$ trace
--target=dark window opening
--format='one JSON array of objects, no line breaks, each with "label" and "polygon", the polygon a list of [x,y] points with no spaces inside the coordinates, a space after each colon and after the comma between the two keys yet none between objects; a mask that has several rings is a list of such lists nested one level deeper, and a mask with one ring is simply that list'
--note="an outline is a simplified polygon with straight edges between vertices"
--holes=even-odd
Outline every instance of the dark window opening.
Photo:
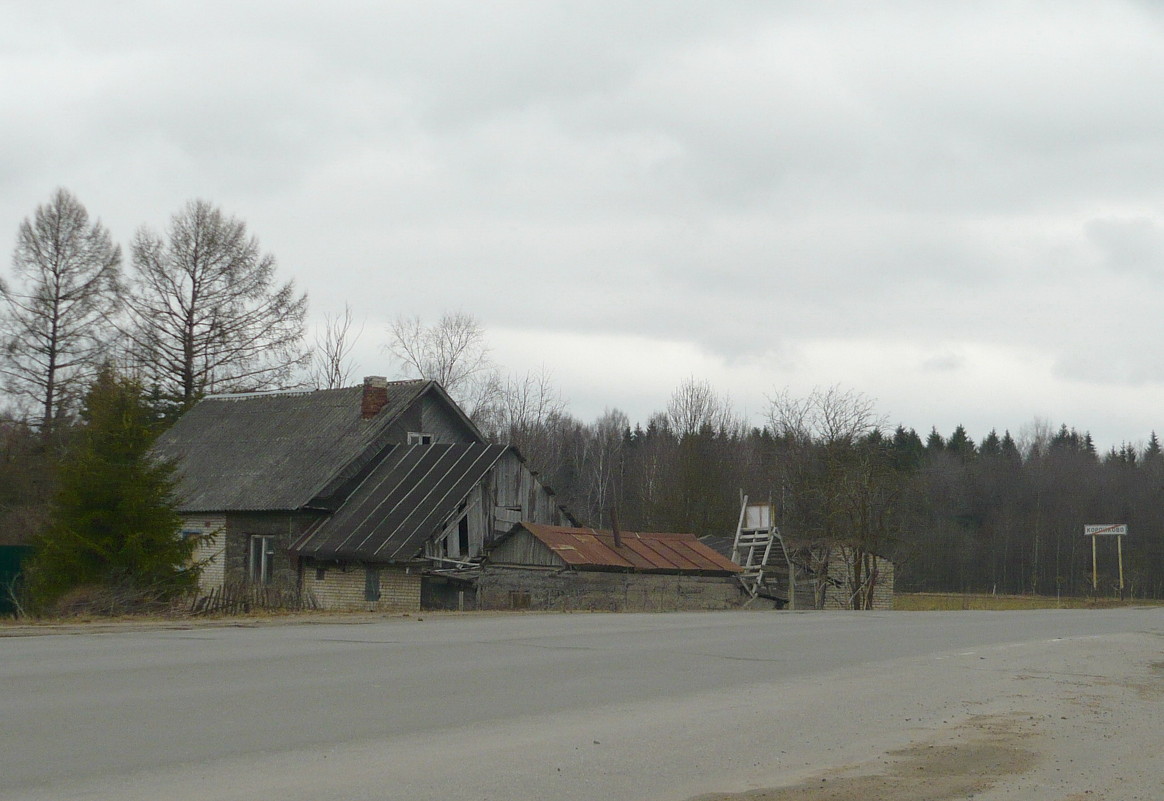
[{"label": "dark window opening", "polygon": [[459,556],[462,558],[467,558],[470,556],[469,547],[469,529],[467,516],[461,518],[458,524],[458,536]]},{"label": "dark window opening", "polygon": [[381,596],[380,581],[380,573],[378,569],[367,567],[365,575],[365,601],[379,601]]},{"label": "dark window opening", "polygon": [[407,441],[409,445],[428,445],[433,443],[433,435],[429,433],[415,432],[409,432],[408,434]]},{"label": "dark window opening", "polygon": [[256,584],[268,585],[272,583],[274,570],[275,546],[275,537],[271,535],[256,535],[250,537],[249,560],[249,579]]},{"label": "dark window opening", "polygon": [[322,581],[325,579],[326,571],[326,567],[316,567],[315,572],[315,577],[316,581]]},{"label": "dark window opening", "polygon": [[530,609],[531,605],[531,595],[529,591],[521,591],[513,590],[509,592],[510,605],[511,609],[517,610],[524,609]]}]

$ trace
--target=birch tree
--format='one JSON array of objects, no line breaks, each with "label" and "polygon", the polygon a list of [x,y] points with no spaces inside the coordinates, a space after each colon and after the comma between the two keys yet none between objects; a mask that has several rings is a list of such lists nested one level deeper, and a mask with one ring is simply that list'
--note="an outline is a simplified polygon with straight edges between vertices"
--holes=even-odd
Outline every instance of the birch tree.
[{"label": "birch tree", "polygon": [[125,330],[140,368],[162,397],[185,409],[206,392],[254,391],[288,386],[296,369],[305,366],[310,356],[302,343],[307,305],[306,293],[297,293],[293,282],[275,283],[275,256],[262,252],[257,238],[248,233],[246,225],[203,200],[195,200],[173,216],[164,238],[145,227],[139,230],[132,244],[134,275],[126,302],[130,323]]},{"label": "birch tree", "polygon": [[351,354],[363,332],[363,326],[353,333],[353,316],[351,306],[345,303],[343,312],[335,315],[326,315],[322,331],[316,332],[315,345],[311,357],[310,382],[316,389],[336,389],[346,386],[352,378],[355,366],[351,361]]},{"label": "birch tree", "polygon": [[426,324],[418,317],[399,317],[389,328],[386,348],[401,363],[401,372],[405,378],[419,378],[437,381],[476,423],[486,422],[494,415],[502,393],[502,383],[499,370],[492,358],[482,325],[473,315],[462,311],[444,314],[436,323]]},{"label": "birch tree", "polygon": [[20,225],[12,259],[13,283],[0,282],[0,380],[19,405],[35,407],[42,439],[49,438],[56,422],[75,411],[84,388],[92,379],[106,353],[112,327],[111,320],[119,304],[119,270],[122,253],[100,221],[91,222],[87,210],[68,190],[61,188]]}]

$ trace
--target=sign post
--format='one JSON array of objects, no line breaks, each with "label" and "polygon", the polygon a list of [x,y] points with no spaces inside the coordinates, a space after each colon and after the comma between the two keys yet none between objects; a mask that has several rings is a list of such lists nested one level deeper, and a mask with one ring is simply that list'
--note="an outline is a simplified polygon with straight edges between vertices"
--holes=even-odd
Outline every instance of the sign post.
[{"label": "sign post", "polygon": [[1124,581],[1124,574],[1122,556],[1122,537],[1117,537],[1117,547],[1119,566],[1119,579],[1120,599],[1123,600],[1124,590],[1125,586]]},{"label": "sign post", "polygon": [[1096,538],[1100,536],[1117,536],[1117,547],[1119,567],[1119,587],[1121,600],[1123,598],[1124,584],[1124,576],[1122,556],[1122,538],[1128,534],[1128,524],[1089,524],[1084,526],[1084,536],[1092,537],[1093,575],[1093,593],[1097,588],[1097,549]]}]

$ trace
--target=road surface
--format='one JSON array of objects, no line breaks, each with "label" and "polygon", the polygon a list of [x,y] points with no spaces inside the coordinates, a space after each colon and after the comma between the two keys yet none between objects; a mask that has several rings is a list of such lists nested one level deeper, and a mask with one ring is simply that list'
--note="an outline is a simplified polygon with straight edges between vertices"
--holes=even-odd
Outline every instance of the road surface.
[{"label": "road surface", "polygon": [[1060,801],[1164,798],[1164,767],[1157,747],[1164,734],[1164,608],[1017,612],[569,614],[390,618],[374,622],[201,628],[0,638],[0,799],[288,799],[498,799],[628,799],[681,801],[698,796],[779,799],[874,797],[924,801],[964,797]]}]

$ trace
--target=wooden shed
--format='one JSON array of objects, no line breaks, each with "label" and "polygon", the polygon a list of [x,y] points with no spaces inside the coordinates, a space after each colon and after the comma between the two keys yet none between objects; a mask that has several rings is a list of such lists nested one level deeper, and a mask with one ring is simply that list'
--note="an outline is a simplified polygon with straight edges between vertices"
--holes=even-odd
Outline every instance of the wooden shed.
[{"label": "wooden shed", "polygon": [[735,608],[745,600],[736,577],[741,568],[698,541],[693,535],[677,533],[617,532],[522,522],[515,526],[486,553],[477,587],[477,604],[481,609],[507,609],[661,611]]}]

